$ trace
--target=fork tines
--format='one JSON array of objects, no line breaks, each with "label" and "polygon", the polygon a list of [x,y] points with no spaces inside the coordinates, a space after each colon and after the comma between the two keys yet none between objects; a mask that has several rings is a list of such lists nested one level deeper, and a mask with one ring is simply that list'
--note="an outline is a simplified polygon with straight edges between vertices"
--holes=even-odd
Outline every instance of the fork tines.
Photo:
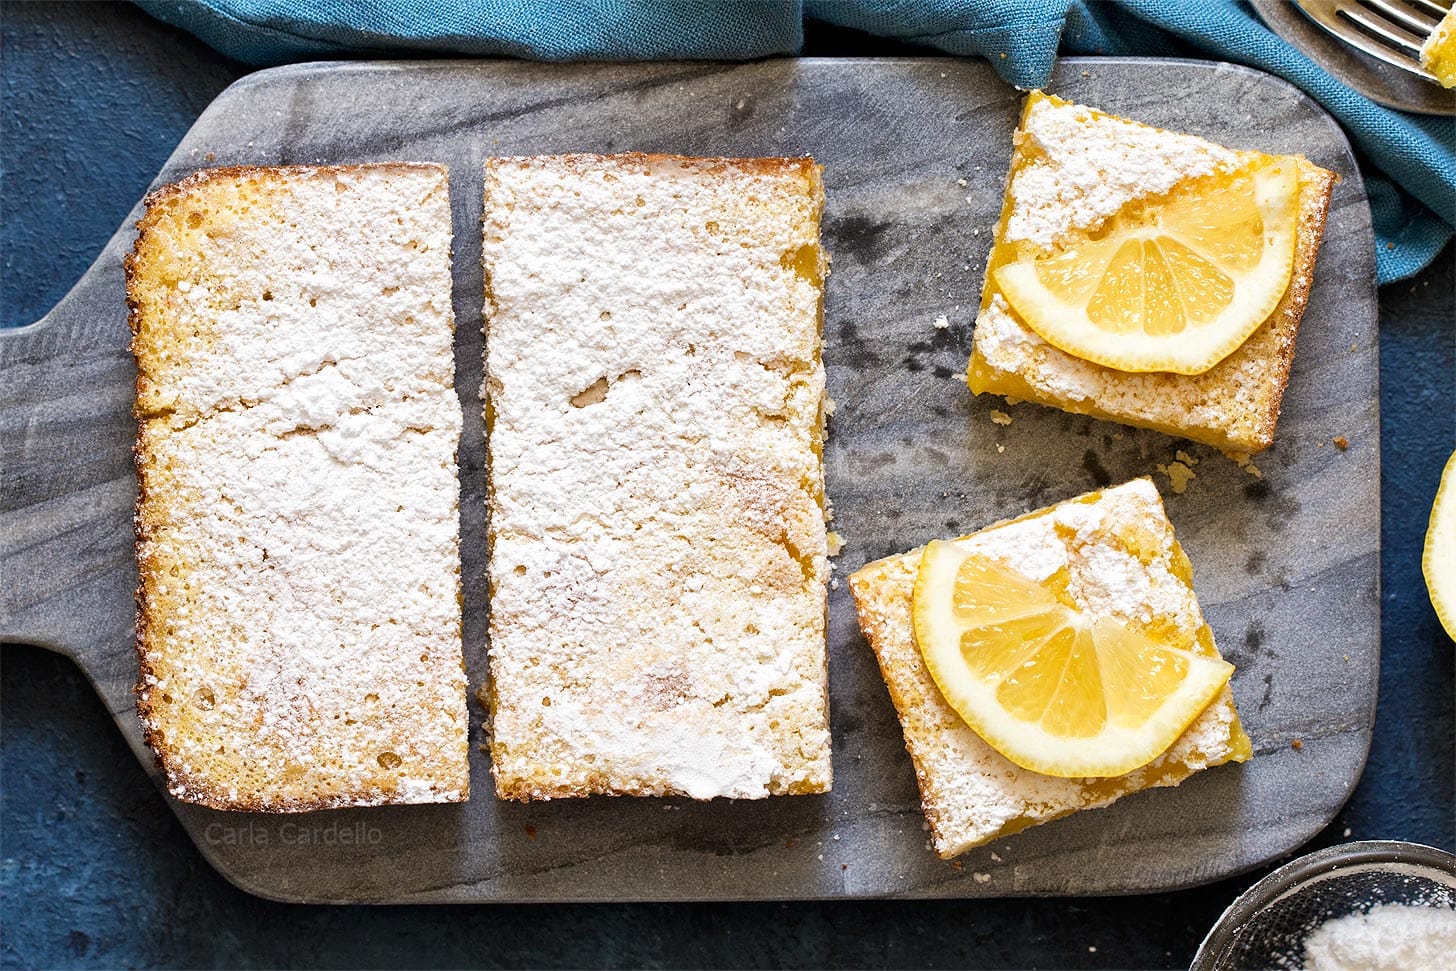
[{"label": "fork tines", "polygon": [[1419,50],[1440,19],[1450,10],[1452,0],[1296,0],[1299,8],[1317,24],[1339,39],[1361,51],[1384,62],[1432,81],[1436,80],[1419,62]]}]

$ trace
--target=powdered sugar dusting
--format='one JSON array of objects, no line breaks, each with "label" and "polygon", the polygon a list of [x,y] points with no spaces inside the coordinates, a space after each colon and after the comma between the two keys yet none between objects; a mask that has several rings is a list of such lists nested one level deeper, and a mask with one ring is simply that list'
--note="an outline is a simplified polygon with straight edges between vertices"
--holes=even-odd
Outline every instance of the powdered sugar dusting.
[{"label": "powdered sugar dusting", "polygon": [[[1034,580],[1043,581],[1060,569],[1069,570],[1069,592],[1090,619],[1105,617],[1146,622],[1154,616],[1173,618],[1179,626],[1194,629],[1202,622],[1192,592],[1171,570],[1173,530],[1163,511],[1158,491],[1148,479],[1138,479],[1104,493],[1097,502],[1066,501],[1043,515],[983,531],[957,543],[961,548],[991,558]],[[1160,548],[1152,561],[1146,564],[1127,549],[1118,532],[1126,524],[1136,524],[1157,538]]]},{"label": "powdered sugar dusting", "polygon": [[1028,241],[1042,247],[1053,245],[1069,231],[1091,229],[1132,201],[1171,190],[1179,181],[1233,168],[1240,155],[1194,136],[1169,132],[1096,113],[1085,107],[1039,98],[1032,104],[1018,137],[1032,140],[1031,160],[1014,173],[1008,191],[1014,204],[1004,237],[1009,242]]},{"label": "powdered sugar dusting", "polygon": [[[967,726],[941,696],[925,668],[911,633],[911,593],[921,550],[866,565],[850,578],[863,625],[892,691],[916,769],[936,852],[947,858],[995,838],[1008,829],[1048,821],[1082,809],[1105,806],[1123,795],[1153,786],[1174,785],[1192,773],[1239,757],[1235,710],[1228,688],[1161,757],[1130,774],[1110,779],[1066,779],[1029,772],[1008,761]],[[1203,622],[1193,590],[1172,572],[1173,532],[1155,487],[1145,478],[1102,492],[1095,500],[1073,499],[1047,510],[956,541],[963,548],[991,558],[1040,581],[1065,568],[1070,576],[1068,591],[1088,614],[1138,622],[1156,617],[1192,638]],[[1136,534],[1137,557],[1132,544],[1117,537]]]},{"label": "powdered sugar dusting", "polygon": [[1311,971],[1399,971],[1447,966],[1456,950],[1456,909],[1382,902],[1365,913],[1354,913],[1326,922],[1315,930],[1306,941],[1303,967]]}]

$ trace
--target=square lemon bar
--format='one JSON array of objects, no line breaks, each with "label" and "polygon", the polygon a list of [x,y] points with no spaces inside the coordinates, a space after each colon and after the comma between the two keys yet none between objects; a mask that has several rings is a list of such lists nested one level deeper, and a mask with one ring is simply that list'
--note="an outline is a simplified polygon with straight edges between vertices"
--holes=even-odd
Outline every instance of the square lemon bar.
[{"label": "square lemon bar", "polygon": [[[974,394],[992,393],[1180,436],[1232,452],[1255,453],[1271,444],[1309,290],[1330,196],[1338,177],[1300,157],[1231,150],[1202,139],[1124,120],[1038,92],[1030,93],[1016,134],[1008,182],[975,329],[967,382]],[[1261,164],[1292,164],[1297,180],[1293,266],[1288,286],[1268,317],[1233,351],[1202,373],[1120,370],[1076,356],[1048,342],[1021,317],[996,282],[995,271],[1020,253],[1054,254],[1078,240],[1095,239],[1115,215],[1168,199],[1170,194],[1201,179],[1217,179]]]},{"label": "square lemon bar", "polygon": [[[907,749],[913,761],[935,852],[946,860],[1005,835],[1082,810],[1106,806],[1122,796],[1148,788],[1177,785],[1194,773],[1218,764],[1246,761],[1252,753],[1227,684],[1162,755],[1126,775],[1101,778],[1066,778],[1036,773],[1014,764],[974,732],[943,697],[916,643],[911,600],[923,548],[867,564],[849,577],[861,628],[874,651],[902,725]],[[1108,618],[1200,655],[1219,657],[1191,585],[1191,569],[1150,479],[1142,478],[1007,521],[954,541],[962,549],[1041,582],[1059,574],[1068,594],[1090,619]]]}]

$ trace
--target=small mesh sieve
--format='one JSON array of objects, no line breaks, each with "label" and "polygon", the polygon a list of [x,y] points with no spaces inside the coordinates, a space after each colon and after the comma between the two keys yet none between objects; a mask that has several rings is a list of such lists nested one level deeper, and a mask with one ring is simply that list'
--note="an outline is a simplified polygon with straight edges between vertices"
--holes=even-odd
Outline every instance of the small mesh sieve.
[{"label": "small mesh sieve", "polygon": [[1456,909],[1456,856],[1432,847],[1406,842],[1372,841],[1337,845],[1294,860],[1252,886],[1227,909],[1205,939],[1193,961],[1192,971],[1246,971],[1250,969],[1301,969],[1306,939],[1325,922],[1352,914],[1368,912],[1372,906],[1385,903]]}]

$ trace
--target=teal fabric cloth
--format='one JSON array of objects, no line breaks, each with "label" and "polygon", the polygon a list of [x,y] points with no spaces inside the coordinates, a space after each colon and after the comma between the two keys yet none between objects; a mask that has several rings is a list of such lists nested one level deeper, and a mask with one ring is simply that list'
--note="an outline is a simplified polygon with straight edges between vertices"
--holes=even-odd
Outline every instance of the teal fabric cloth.
[{"label": "teal fabric cloth", "polygon": [[1359,155],[1375,222],[1379,282],[1407,278],[1428,264],[1448,241],[1456,224],[1456,119],[1414,115],[1380,107],[1342,84],[1266,28],[1246,3],[1225,0],[853,0],[434,0],[135,0],[152,15],[190,31],[226,55],[254,64],[268,65],[319,57],[435,53],[519,57],[545,60],[742,59],[797,53],[802,45],[804,16],[957,55],[986,57],[1004,80],[1024,89],[1046,84],[1057,53],[1202,57],[1249,65],[1286,79],[1313,97],[1343,125]]}]

